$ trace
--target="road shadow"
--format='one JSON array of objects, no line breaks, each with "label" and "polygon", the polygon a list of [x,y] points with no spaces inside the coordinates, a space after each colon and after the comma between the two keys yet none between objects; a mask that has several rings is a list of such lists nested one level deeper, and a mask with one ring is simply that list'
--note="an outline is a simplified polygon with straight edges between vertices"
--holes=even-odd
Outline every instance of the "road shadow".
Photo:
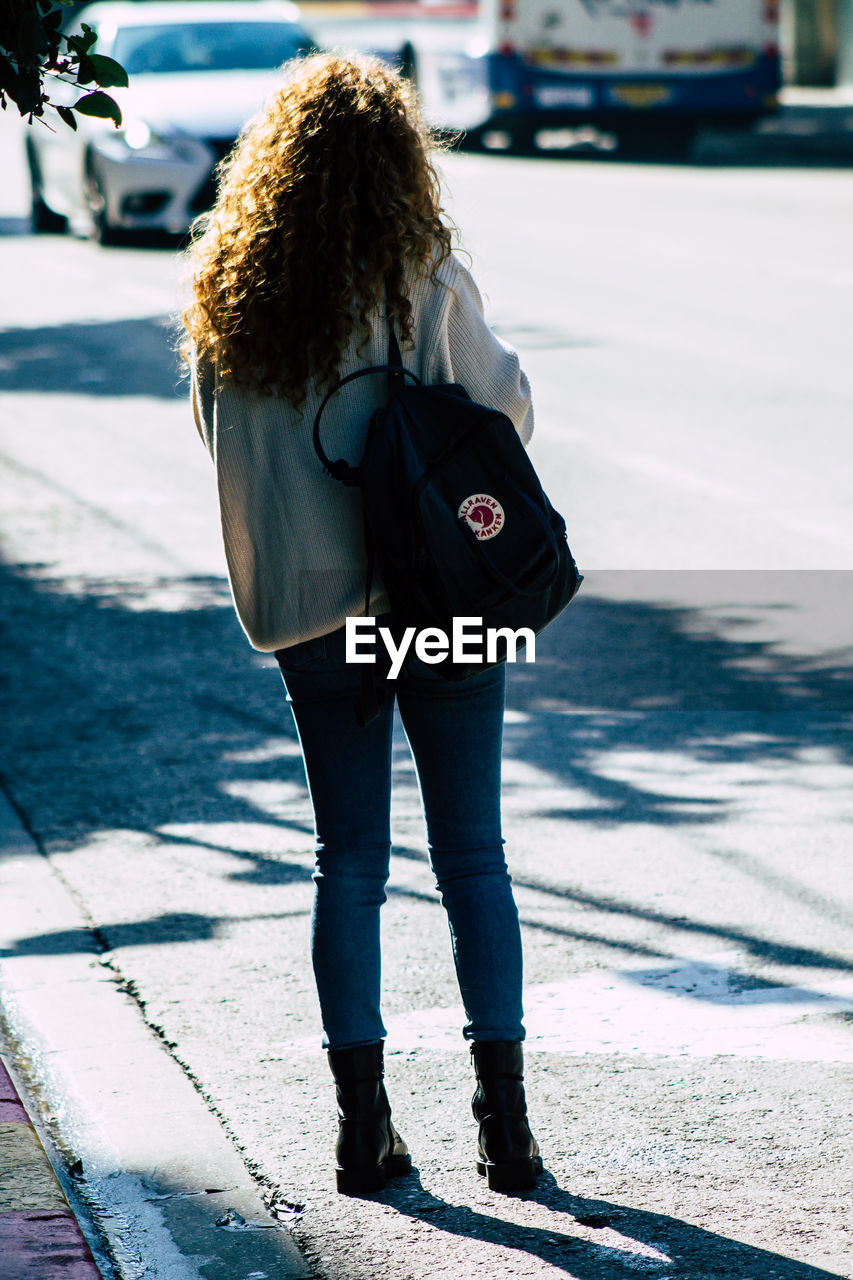
[{"label": "road shadow", "polygon": [[[126,584],[51,580],[39,566],[0,565],[0,639],[5,657],[0,686],[5,732],[0,743],[0,767],[14,803],[41,845],[71,851],[106,830],[138,831],[160,842],[229,853],[223,877],[248,884],[295,884],[307,879],[313,830],[298,745],[275,662],[249,650],[219,578]],[[504,759],[540,771],[545,792],[561,798],[536,809],[539,815],[597,828],[628,822],[671,827],[713,826],[731,815],[726,795],[668,791],[656,785],[655,758],[675,753],[690,764],[764,765],[797,760],[816,749],[834,764],[853,763],[853,676],[843,654],[791,657],[767,640],[733,638],[710,629],[703,609],[631,598],[607,598],[590,593],[581,596],[538,642],[536,663],[511,671]],[[682,938],[711,937],[778,964],[849,969],[851,965],[821,949],[757,934],[736,925],[673,916],[650,903],[585,892],[580,887],[516,875],[516,883],[574,908],[589,907],[615,924],[585,931],[574,910],[564,921],[531,921],[529,926],[584,941],[603,942],[626,954],[661,956],[661,950],[619,937],[625,917],[672,929]],[[211,936],[219,922],[207,916],[161,920],[104,928],[103,946],[131,945],[147,931],[152,941]],[[808,892],[762,864],[753,867],[735,851],[731,859],[766,888],[796,896]],[[631,751],[643,751],[649,766],[635,777],[613,778],[608,763]],[[239,824],[256,835],[240,849],[215,835],[221,824]],[[285,807],[252,802],[259,786],[288,794]],[[282,845],[299,854],[270,852],[267,831],[279,827]],[[431,902],[440,910],[437,897],[392,884],[389,891]],[[508,780],[506,795],[523,797],[528,783]],[[70,942],[48,937],[31,943],[48,949]],[[402,856],[425,858],[422,850],[401,849]],[[405,748],[398,743],[398,765],[405,769]],[[849,584],[853,575],[836,575],[832,582]]]},{"label": "road shadow", "polygon": [[[91,928],[86,927],[48,932],[21,939],[12,947],[0,948],[0,960],[25,955],[59,955],[84,954],[101,955],[109,951],[140,946],[211,941],[220,936],[225,925],[307,916],[310,912],[306,909],[285,912],[230,915],[227,919],[194,912],[168,912],[155,917]],[[291,883],[295,881],[310,882],[310,871],[302,866],[287,867],[285,862],[279,882]]]},{"label": "road shadow", "polygon": [[742,132],[715,129],[701,130],[688,160],[702,167],[811,168],[853,168],[853,108],[826,108],[786,107],[778,115],[769,117],[753,128]]},{"label": "road shadow", "polygon": [[[174,233],[153,229],[120,229],[112,229],[109,244],[97,246],[106,253],[116,249],[134,249],[174,252],[186,248],[190,239],[190,232]],[[35,231],[30,215],[0,215],[0,236],[21,237],[36,237],[40,240],[52,241],[58,239],[66,239],[75,234],[68,227]]]},{"label": "road shadow", "polygon": [[[123,583],[52,580],[40,566],[0,563],[0,643],[5,657],[0,679],[0,767],[8,793],[40,847],[73,852],[107,831],[199,851],[225,851],[228,864],[209,873],[249,884],[291,886],[301,897],[274,915],[306,914],[312,828],[297,743],[276,664],[250,651],[218,579]],[[774,647],[709,634],[698,608],[589,594],[542,639],[541,664],[512,673],[507,759],[538,763],[557,787],[567,782],[582,795],[574,820],[582,827],[636,814],[649,823],[693,824],[698,818],[655,788],[652,775],[614,790],[603,760],[639,742],[652,754],[677,747],[689,761],[722,760],[756,764],[793,759],[818,744],[839,762],[850,763],[851,673],[830,657],[808,664],[776,652]],[[547,1177],[533,1195],[553,1217],[546,1229],[509,1222],[499,1207],[484,1213],[443,1201],[411,1179],[388,1189],[383,1198],[396,1212],[467,1241],[488,1241],[544,1262],[578,1280],[627,1280],[641,1272],[695,1280],[839,1280],[830,1273],[661,1214],[572,1194]],[[592,905],[605,921],[583,935],[574,916],[524,923],[642,955],[643,945],[620,938],[624,919],[670,924],[680,938],[721,937],[758,956],[795,966],[801,970],[853,967],[819,947],[807,948],[714,920],[672,918],[638,895],[620,901],[573,887],[527,880],[554,904]],[[99,920],[96,928],[21,937],[5,956],[116,952],[119,973],[126,948],[205,942],[226,947],[235,922],[274,918],[188,910],[129,920]],[[659,944],[648,951],[658,959],[637,980],[693,997],[697,973],[661,969]],[[254,833],[252,847],[217,833],[232,823]],[[391,892],[423,898],[440,914],[440,899],[392,884]],[[727,816],[721,800],[702,817],[710,824]],[[721,998],[730,997],[732,976],[719,978]],[[153,607],[165,589],[173,607]],[[269,802],[278,791],[289,797],[284,805]],[[405,856],[425,857],[420,849],[402,849]]]},{"label": "road shadow", "polygon": [[106,253],[118,248],[168,252],[173,253],[183,251],[190,243],[190,232],[175,233],[154,229],[122,229],[112,229],[109,244],[99,246]]},{"label": "road shadow", "polygon": [[[821,635],[820,617],[853,616],[853,572],[651,572],[621,575],[616,599],[607,574],[590,575],[577,600],[537,639],[535,663],[517,663],[510,675],[507,704],[518,720],[506,729],[507,750],[581,788],[596,804],[552,810],[549,814],[603,824],[626,821],[674,824],[716,821],[727,809],[721,798],[701,794],[675,796],[655,790],[653,781],[624,781],[602,775],[600,757],[611,750],[683,752],[696,761],[711,764],[797,759],[807,747],[823,748],[838,761],[853,763],[853,647],[846,636]],[[787,648],[781,640],[802,609],[813,611],[812,635]],[[704,601],[698,605],[678,604],[696,596]]]},{"label": "road shadow", "polygon": [[31,234],[31,224],[28,217],[19,216],[4,216],[0,218],[0,236],[23,236]]},{"label": "road shadow", "polygon": [[187,386],[182,364],[175,350],[175,329],[172,319],[161,317],[93,322],[67,323],[52,326],[0,329],[0,391],[38,394],[53,393],[77,393],[87,396],[146,396],[164,399],[186,398]]},{"label": "road shadow", "polygon": [[[594,138],[595,130],[543,130],[541,145],[484,147],[477,136],[461,137],[456,144],[459,150],[496,156],[505,155],[541,160],[588,161],[604,164],[630,164],[709,168],[754,168],[847,169],[853,167],[853,108],[801,109],[790,108],[748,130],[702,129],[686,151],[667,154],[665,146],[650,144],[646,154],[635,148],[625,153],[619,149],[614,135],[602,134]],[[579,135],[579,140],[560,145],[559,136],[566,133]]]},{"label": "road shadow", "polygon": [[[638,1274],[665,1275],[673,1280],[804,1280],[845,1280],[842,1276],[718,1234],[673,1217],[602,1200],[580,1197],[562,1189],[552,1175],[545,1173],[535,1191],[521,1193],[520,1198],[544,1206],[553,1216],[547,1229],[508,1221],[497,1211],[487,1214],[439,1199],[424,1188],[418,1175],[388,1186],[381,1198],[403,1216],[429,1224],[434,1230],[495,1245],[535,1258],[579,1280],[633,1280]],[[593,1239],[577,1228],[595,1231]]]}]

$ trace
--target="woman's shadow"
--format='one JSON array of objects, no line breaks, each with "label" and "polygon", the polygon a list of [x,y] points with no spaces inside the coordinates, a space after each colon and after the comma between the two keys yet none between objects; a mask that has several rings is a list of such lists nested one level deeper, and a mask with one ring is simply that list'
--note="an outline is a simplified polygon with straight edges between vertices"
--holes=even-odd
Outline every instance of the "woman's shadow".
[{"label": "woman's shadow", "polygon": [[[497,1213],[490,1215],[440,1199],[423,1187],[416,1169],[411,1178],[389,1185],[382,1200],[404,1215],[465,1239],[486,1242],[533,1256],[579,1280],[636,1280],[637,1273],[660,1274],[685,1280],[844,1280],[843,1276],[720,1235],[669,1216],[601,1200],[595,1200],[565,1192],[547,1171],[532,1192],[520,1193],[525,1200],[544,1206],[552,1216],[547,1228],[507,1221]],[[590,1230],[601,1237],[590,1239]]]}]

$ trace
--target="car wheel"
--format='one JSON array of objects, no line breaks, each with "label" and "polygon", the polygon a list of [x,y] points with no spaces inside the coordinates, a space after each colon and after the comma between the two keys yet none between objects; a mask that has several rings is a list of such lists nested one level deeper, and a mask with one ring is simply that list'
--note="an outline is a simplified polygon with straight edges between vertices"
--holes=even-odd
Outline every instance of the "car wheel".
[{"label": "car wheel", "polygon": [[108,247],[121,243],[122,231],[109,222],[106,210],[106,199],[91,156],[86,161],[84,189],[85,199],[89,215],[90,237],[102,246]]},{"label": "car wheel", "polygon": [[27,138],[26,153],[30,179],[31,201],[30,219],[32,231],[37,234],[64,234],[68,228],[68,220],[50,208],[44,200],[42,193],[42,177],[37,155],[31,141]]}]

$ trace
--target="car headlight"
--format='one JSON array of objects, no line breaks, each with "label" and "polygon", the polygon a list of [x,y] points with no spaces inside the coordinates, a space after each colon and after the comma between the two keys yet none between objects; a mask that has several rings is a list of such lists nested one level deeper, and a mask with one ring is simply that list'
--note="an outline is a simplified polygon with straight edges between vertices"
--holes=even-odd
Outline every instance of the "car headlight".
[{"label": "car headlight", "polygon": [[182,135],[158,131],[141,118],[128,118],[119,130],[109,136],[110,151],[125,158],[132,156],[143,157],[147,159],[184,162],[194,159],[197,154],[197,145],[193,145],[193,140]]},{"label": "car headlight", "polygon": [[[145,121],[137,119],[128,121],[123,130],[119,130],[119,136],[123,136],[124,143],[132,150],[145,150],[155,138],[149,126]],[[155,139],[161,142],[162,139]]]}]

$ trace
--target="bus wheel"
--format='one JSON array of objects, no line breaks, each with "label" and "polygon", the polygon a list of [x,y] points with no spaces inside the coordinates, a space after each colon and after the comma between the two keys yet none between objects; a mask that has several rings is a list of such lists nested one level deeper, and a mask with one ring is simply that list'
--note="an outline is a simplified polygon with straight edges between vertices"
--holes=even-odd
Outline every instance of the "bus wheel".
[{"label": "bus wheel", "polygon": [[528,124],[514,126],[511,131],[512,143],[512,150],[515,155],[530,156],[538,153],[536,140],[538,129]]},{"label": "bus wheel", "polygon": [[689,157],[698,129],[694,121],[680,121],[631,123],[617,129],[618,144],[617,157],[623,159],[654,161],[686,161]]},{"label": "bus wheel", "polygon": [[484,130],[480,128],[465,130],[460,136],[458,144],[459,148],[465,151],[478,153],[488,151],[484,141]]},{"label": "bus wheel", "polygon": [[492,126],[486,126],[466,131],[458,137],[461,150],[488,154],[507,153],[517,150],[517,136],[515,128],[511,133],[508,129]]}]

